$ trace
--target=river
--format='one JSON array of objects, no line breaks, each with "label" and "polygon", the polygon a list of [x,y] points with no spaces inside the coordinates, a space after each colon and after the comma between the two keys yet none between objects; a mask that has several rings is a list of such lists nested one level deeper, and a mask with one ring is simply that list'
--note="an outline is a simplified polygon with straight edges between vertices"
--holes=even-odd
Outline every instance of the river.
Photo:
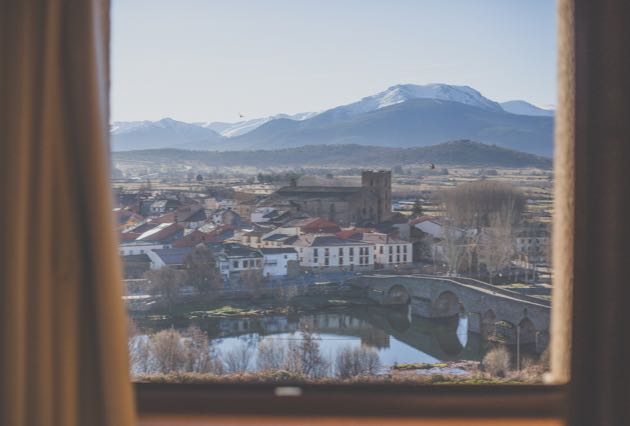
[{"label": "river", "polygon": [[[163,320],[144,320],[138,324],[143,328],[150,331],[173,327],[182,330],[193,324],[207,332],[213,347],[219,353],[227,353],[238,347],[249,346],[254,354],[261,340],[267,339],[286,344],[301,339],[300,329],[305,326],[317,336],[322,355],[331,361],[342,348],[366,346],[377,350],[382,366],[387,367],[395,364],[426,363],[482,359],[486,349],[479,335],[468,332],[466,317],[456,317],[445,320],[430,320],[411,315],[407,308],[394,309],[378,306],[360,306],[356,307],[340,307],[311,310],[288,315],[230,316],[171,321]],[[255,369],[255,354],[250,369]]]}]

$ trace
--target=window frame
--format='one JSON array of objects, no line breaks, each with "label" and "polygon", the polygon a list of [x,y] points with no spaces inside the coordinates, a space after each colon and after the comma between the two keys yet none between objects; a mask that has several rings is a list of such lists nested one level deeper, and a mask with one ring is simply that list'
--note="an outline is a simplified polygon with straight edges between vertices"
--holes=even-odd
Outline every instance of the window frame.
[{"label": "window frame", "polygon": [[[559,303],[554,303],[554,312],[552,342],[552,375],[559,384],[521,385],[343,385],[283,384],[279,386],[272,384],[205,384],[135,383],[137,409],[141,419],[155,415],[228,415],[233,416],[270,415],[282,417],[299,416],[334,416],[398,418],[402,417],[427,418],[563,419],[567,417],[571,385],[568,381],[570,355],[558,353],[570,347],[570,327],[571,311],[580,313],[579,309],[572,305],[558,309]],[[567,81],[559,85],[559,92],[573,90],[576,68],[584,64],[574,60],[574,55],[587,56],[587,46],[573,35],[576,21],[587,21],[589,16],[574,16],[575,5],[584,0],[558,0],[559,22],[559,73],[569,71],[572,75],[564,77]],[[576,127],[573,103],[563,115],[559,113],[556,118],[564,121],[566,142],[574,136],[572,129]],[[566,276],[564,282],[554,279],[554,301],[561,295],[571,294],[571,277]],[[276,396],[277,387],[298,386],[301,391],[301,396]],[[554,249],[554,271],[559,260],[573,260],[573,253],[560,253]],[[575,93],[565,93],[564,101],[575,102]],[[559,207],[568,207],[556,200],[555,216]],[[573,169],[569,174],[572,180],[579,170]],[[554,246],[560,231],[554,229]],[[556,149],[558,149],[558,129],[556,129]],[[573,152],[574,145],[563,149]],[[568,164],[576,165],[572,157]],[[559,373],[560,360],[563,367]],[[574,267],[572,263],[565,270]],[[393,252],[391,245],[388,253]],[[570,215],[575,212],[563,212]]]}]

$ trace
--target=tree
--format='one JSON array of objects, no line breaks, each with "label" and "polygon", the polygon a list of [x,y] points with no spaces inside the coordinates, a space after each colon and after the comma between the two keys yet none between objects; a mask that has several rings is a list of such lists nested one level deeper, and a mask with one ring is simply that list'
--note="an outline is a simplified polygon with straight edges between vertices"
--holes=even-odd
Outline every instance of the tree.
[{"label": "tree", "polygon": [[204,298],[209,298],[214,292],[222,287],[222,280],[216,264],[216,261],[211,250],[204,246],[198,246],[185,256],[183,261],[184,263],[187,282],[197,290],[198,294]]},{"label": "tree", "polygon": [[230,373],[238,373],[247,371],[252,361],[252,352],[246,343],[241,342],[233,347],[228,351],[223,354],[223,359],[226,371]]},{"label": "tree", "polygon": [[298,372],[309,378],[314,379],[325,377],[329,369],[329,364],[321,353],[319,342],[320,338],[313,334],[310,330],[310,328],[305,326],[300,330],[300,342],[296,344],[292,341],[290,341],[287,352],[287,369]]},{"label": "tree", "polygon": [[513,229],[513,207],[509,204],[504,206],[498,211],[490,215],[489,222],[489,226],[487,229],[487,237],[483,249],[485,255],[484,257],[490,277],[490,284],[495,276],[509,265],[515,254],[515,241]]},{"label": "tree", "polygon": [[417,216],[421,216],[424,214],[423,211],[422,205],[419,199],[416,199],[412,208],[412,213]]},{"label": "tree", "polygon": [[513,225],[518,223],[524,210],[526,201],[524,193],[508,183],[492,180],[482,180],[471,182],[463,183],[452,189],[446,190],[440,194],[445,208],[446,214],[456,226],[479,229],[489,226],[491,215],[508,207],[512,215],[510,219]]},{"label": "tree", "polygon": [[449,269],[448,271],[449,275],[458,275],[460,264],[465,251],[465,247],[464,232],[452,225],[445,222],[443,228],[444,253],[443,253]]},{"label": "tree", "polygon": [[166,267],[160,269],[148,271],[144,274],[148,281],[149,292],[154,295],[159,295],[164,303],[167,307],[169,313],[172,313],[173,306],[178,302],[182,285],[184,280],[184,274],[180,271]]},{"label": "tree", "polygon": [[257,363],[257,369],[260,371],[271,371],[283,369],[286,363],[286,350],[284,345],[276,339],[270,338],[265,338],[258,344]]},{"label": "tree", "polygon": [[158,332],[150,337],[150,349],[154,363],[154,367],[156,371],[163,374],[180,371],[184,370],[186,362],[186,350],[183,343],[181,334],[173,328]]},{"label": "tree", "polygon": [[223,367],[221,362],[212,347],[207,334],[197,326],[191,325],[186,332],[184,341],[185,355],[185,370],[189,372],[204,373],[210,373],[219,374],[223,372]]},{"label": "tree", "polygon": [[337,354],[335,360],[335,374],[342,379],[346,379],[358,376],[369,376],[376,375],[379,371],[381,367],[380,359],[377,351],[372,348],[361,346],[356,348],[346,347],[340,350]]}]

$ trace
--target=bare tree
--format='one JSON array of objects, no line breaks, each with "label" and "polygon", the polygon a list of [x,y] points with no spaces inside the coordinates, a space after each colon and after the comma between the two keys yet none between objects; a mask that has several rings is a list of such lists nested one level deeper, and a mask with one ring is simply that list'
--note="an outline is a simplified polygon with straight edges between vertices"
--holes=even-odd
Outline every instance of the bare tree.
[{"label": "bare tree", "polygon": [[515,241],[513,223],[513,205],[508,204],[503,206],[500,210],[490,215],[490,225],[487,229],[487,237],[484,246],[484,250],[485,254],[484,258],[487,265],[491,283],[497,274],[509,265],[515,254]]},{"label": "bare tree", "polygon": [[257,367],[259,371],[270,371],[283,369],[286,365],[286,349],[284,344],[273,338],[265,338],[258,344],[257,363]]},{"label": "bare tree", "polygon": [[480,229],[490,225],[491,216],[496,212],[502,210],[507,205],[511,206],[512,215],[511,219],[513,224],[517,224],[525,207],[525,197],[524,193],[509,183],[493,180],[481,180],[472,182],[463,183],[452,189],[442,192],[441,196],[447,216],[452,220],[455,225],[468,228]]},{"label": "bare tree", "polygon": [[184,263],[186,270],[186,281],[195,288],[200,296],[208,299],[214,292],[222,287],[222,280],[216,264],[216,261],[211,250],[204,246],[198,246],[193,249],[193,251],[186,255],[184,259]]},{"label": "bare tree", "polygon": [[198,327],[193,325],[188,328],[184,342],[186,358],[185,370],[190,372],[205,373],[210,373],[221,374],[223,371],[223,366],[212,346],[208,338],[208,334]]},{"label": "bare tree", "polygon": [[224,363],[225,369],[228,373],[238,373],[247,371],[251,363],[253,354],[249,346],[245,342],[240,342],[229,350],[221,355]]},{"label": "bare tree", "polygon": [[378,353],[375,349],[362,346],[354,348],[348,346],[340,350],[337,354],[335,360],[335,372],[338,378],[345,379],[358,376],[367,376],[377,374],[381,367],[380,359]]},{"label": "bare tree", "polygon": [[150,337],[150,349],[155,370],[160,373],[164,374],[172,372],[183,371],[186,364],[186,350],[183,343],[181,334],[173,328],[158,332]]},{"label": "bare tree", "polygon": [[287,364],[287,369],[299,372],[312,379],[316,379],[326,376],[328,373],[330,365],[321,353],[319,342],[320,338],[311,332],[310,328],[303,326],[299,334],[300,340],[298,344],[290,344],[288,349]]},{"label": "bare tree", "polygon": [[463,229],[461,230],[449,224],[445,224],[443,228],[443,232],[444,250],[443,254],[449,268],[449,275],[457,275],[458,273],[460,264],[466,248]]},{"label": "bare tree", "polygon": [[172,313],[172,309],[179,299],[182,285],[184,281],[184,274],[180,271],[167,267],[156,270],[148,271],[145,275],[148,281],[149,289],[152,294],[160,296],[167,307],[169,313]]}]

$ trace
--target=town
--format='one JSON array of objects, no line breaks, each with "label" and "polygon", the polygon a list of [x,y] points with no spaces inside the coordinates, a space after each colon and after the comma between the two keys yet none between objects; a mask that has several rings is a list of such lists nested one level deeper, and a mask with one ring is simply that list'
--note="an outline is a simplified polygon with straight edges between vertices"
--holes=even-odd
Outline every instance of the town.
[{"label": "town", "polygon": [[[217,338],[225,347],[219,349],[228,360],[242,360],[231,372],[252,371],[253,362],[238,341],[225,345],[226,340],[259,336],[258,355],[268,338],[301,332],[322,339],[328,334],[360,337],[361,347],[381,349],[378,365],[433,365],[437,361],[480,361],[497,342],[511,350],[496,373],[504,376],[507,364],[522,366],[521,352],[537,358],[547,347],[551,271],[549,267],[550,175],[541,171],[457,169],[433,171],[421,166],[418,170],[358,170],[355,176],[334,176],[330,173],[303,174],[292,172],[259,174],[252,176],[214,176],[209,172],[189,173],[175,178],[170,172],[160,179],[114,178],[116,212],[128,307],[136,322],[133,326],[158,333],[173,326],[201,326],[207,339]],[[413,330],[450,320],[446,333],[454,338],[454,347],[427,348],[425,338]],[[392,338],[418,350],[410,359],[400,359],[390,347]],[[409,328],[401,332],[381,323],[383,318],[399,315]],[[174,364],[163,371],[178,370]],[[348,348],[336,348],[341,355]],[[381,336],[374,345],[374,334]]]}]

